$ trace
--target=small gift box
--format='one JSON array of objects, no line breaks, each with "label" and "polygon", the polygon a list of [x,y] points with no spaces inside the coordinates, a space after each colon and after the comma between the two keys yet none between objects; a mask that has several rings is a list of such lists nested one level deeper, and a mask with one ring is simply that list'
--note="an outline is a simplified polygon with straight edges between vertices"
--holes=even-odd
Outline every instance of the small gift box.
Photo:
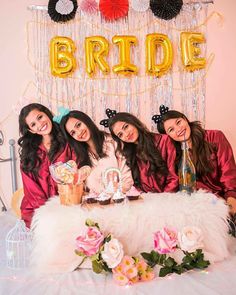
[{"label": "small gift box", "polygon": [[79,204],[82,202],[83,190],[83,183],[82,183],[74,185],[75,184],[58,184],[58,191],[60,199],[61,204],[63,205],[67,205],[67,206]]}]

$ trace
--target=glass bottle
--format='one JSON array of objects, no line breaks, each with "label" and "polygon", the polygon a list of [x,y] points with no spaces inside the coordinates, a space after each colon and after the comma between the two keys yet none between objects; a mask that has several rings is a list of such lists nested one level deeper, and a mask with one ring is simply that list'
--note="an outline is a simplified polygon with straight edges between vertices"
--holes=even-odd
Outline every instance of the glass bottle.
[{"label": "glass bottle", "polygon": [[182,155],[178,170],[179,182],[179,191],[184,192],[188,192],[186,193],[190,194],[196,190],[196,171],[193,163],[190,157],[188,145],[186,141],[185,141],[181,143]]}]

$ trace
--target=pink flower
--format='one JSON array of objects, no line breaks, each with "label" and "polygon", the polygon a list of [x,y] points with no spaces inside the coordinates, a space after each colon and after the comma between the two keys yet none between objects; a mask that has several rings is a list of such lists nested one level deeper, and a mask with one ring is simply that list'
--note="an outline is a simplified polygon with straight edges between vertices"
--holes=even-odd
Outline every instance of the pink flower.
[{"label": "pink flower", "polygon": [[154,247],[156,251],[160,254],[165,254],[170,253],[175,251],[177,244],[177,232],[174,230],[169,229],[167,228],[163,228],[163,229],[154,233]]},{"label": "pink flower", "polygon": [[101,253],[103,259],[107,264],[109,268],[113,268],[117,266],[121,261],[123,257],[124,253],[122,244],[116,239],[112,238],[109,242],[105,243],[103,251]]},{"label": "pink flower", "polygon": [[119,264],[119,265],[112,269],[112,271],[115,275],[115,273],[118,274],[122,274],[123,272],[122,273],[123,269],[123,268],[122,264]]},{"label": "pink flower", "polygon": [[188,227],[184,227],[178,234],[179,245],[182,250],[191,253],[195,251],[200,248],[203,248],[203,235],[201,229],[197,227],[193,226],[186,226]]},{"label": "pink flower", "polygon": [[135,279],[133,278],[137,277],[138,273],[137,267],[133,265],[134,266],[132,266],[128,269],[126,270],[125,275],[126,275],[128,279]]},{"label": "pink flower", "polygon": [[144,272],[141,276],[141,281],[148,281],[152,280],[155,276],[154,272],[152,271],[147,271],[149,272]]},{"label": "pink flower", "polygon": [[126,274],[127,270],[133,267],[135,263],[134,259],[131,257],[126,255],[126,257],[125,255],[121,261],[120,266],[121,264],[121,269],[122,273]]},{"label": "pink flower", "polygon": [[81,252],[87,256],[91,256],[97,253],[104,239],[104,237],[102,233],[95,227],[88,227],[84,235],[78,236],[76,240],[77,251]]},{"label": "pink flower", "polygon": [[146,262],[144,260],[140,260],[136,265],[136,266],[138,270],[139,274],[141,274],[145,272],[148,266]]},{"label": "pink flower", "polygon": [[129,283],[129,279],[124,275],[122,274],[114,273],[113,276],[114,281],[120,285],[123,286],[128,284]]}]

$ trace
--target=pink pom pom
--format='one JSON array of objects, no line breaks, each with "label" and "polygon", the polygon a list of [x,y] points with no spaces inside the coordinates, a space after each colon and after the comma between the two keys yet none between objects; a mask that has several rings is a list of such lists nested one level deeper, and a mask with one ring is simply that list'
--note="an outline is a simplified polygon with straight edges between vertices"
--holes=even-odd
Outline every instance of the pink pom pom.
[{"label": "pink pom pom", "polygon": [[96,1],[94,0],[83,0],[82,2],[81,0],[80,7],[81,11],[85,12],[83,13],[91,14],[95,14],[98,10],[98,5]]}]

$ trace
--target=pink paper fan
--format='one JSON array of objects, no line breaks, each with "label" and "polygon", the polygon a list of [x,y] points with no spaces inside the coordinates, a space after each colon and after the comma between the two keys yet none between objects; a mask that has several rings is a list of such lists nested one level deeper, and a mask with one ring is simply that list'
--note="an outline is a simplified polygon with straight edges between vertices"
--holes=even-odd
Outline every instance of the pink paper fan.
[{"label": "pink paper fan", "polygon": [[132,9],[138,12],[146,12],[144,11],[148,10],[149,6],[149,2],[151,1],[148,0],[131,0],[131,5]]},{"label": "pink paper fan", "polygon": [[129,8],[129,4],[128,0],[100,0],[99,4],[99,8],[101,13],[104,18],[110,21],[112,21],[118,19],[122,17],[125,17],[128,13]]},{"label": "pink paper fan", "polygon": [[88,14],[95,14],[98,10],[98,5],[96,1],[94,0],[82,0],[80,4],[81,11],[82,11]]}]

